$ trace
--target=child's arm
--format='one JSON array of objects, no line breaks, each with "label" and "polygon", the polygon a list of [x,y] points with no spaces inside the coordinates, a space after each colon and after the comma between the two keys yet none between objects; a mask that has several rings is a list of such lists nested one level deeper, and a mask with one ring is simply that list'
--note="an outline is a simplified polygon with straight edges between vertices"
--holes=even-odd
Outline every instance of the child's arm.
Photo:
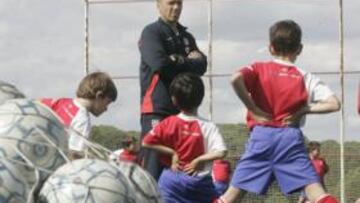
[{"label": "child's arm", "polygon": [[334,112],[339,110],[341,106],[341,105],[338,99],[335,95],[331,95],[328,99],[307,105],[303,107],[295,113],[284,118],[284,123],[287,124],[291,124],[298,123],[302,117],[303,116],[307,114],[322,114]]},{"label": "child's arm", "polygon": [[258,107],[256,105],[250,96],[249,93],[246,88],[244,80],[244,76],[241,72],[237,72],[233,74],[232,81],[232,85],[237,95],[241,100],[247,108],[253,115],[253,116],[257,121],[264,122],[271,120],[271,115],[265,112]]},{"label": "child's arm", "polygon": [[301,117],[307,114],[322,114],[327,113],[334,112],[339,110],[341,106],[340,102],[331,89],[323,82],[317,77],[307,72],[304,76],[305,85],[309,96],[308,100],[308,104],[304,106],[296,112],[294,114],[290,115],[284,119],[285,124],[297,124]]},{"label": "child's arm", "polygon": [[333,95],[328,98],[328,99],[314,103],[311,104],[307,106],[305,106],[299,111],[303,114],[322,114],[329,113],[337,111],[339,111],[341,106],[339,101],[337,97],[334,95]]},{"label": "child's arm", "polygon": [[183,171],[189,175],[196,175],[197,173],[197,171],[201,170],[204,164],[204,163],[218,159],[221,159],[225,157],[227,153],[227,151],[216,151],[214,152],[210,152],[202,155],[193,160],[192,162],[184,166]]},{"label": "child's arm", "polygon": [[167,147],[163,145],[157,145],[147,144],[143,142],[142,145],[143,147],[155,150],[163,154],[171,156],[172,160],[171,167],[171,169],[176,171],[179,170],[180,164],[178,156],[176,152],[171,148]]}]

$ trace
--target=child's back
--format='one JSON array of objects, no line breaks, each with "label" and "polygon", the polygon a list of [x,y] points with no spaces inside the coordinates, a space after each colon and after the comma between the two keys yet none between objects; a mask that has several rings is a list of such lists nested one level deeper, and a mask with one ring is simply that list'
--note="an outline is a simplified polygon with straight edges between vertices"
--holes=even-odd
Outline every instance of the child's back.
[{"label": "child's back", "polygon": [[197,110],[202,101],[204,94],[204,85],[200,77],[189,73],[184,73],[176,77],[170,86],[170,92],[174,104],[181,110],[180,114],[168,117],[163,120],[146,135],[143,140],[143,146],[157,150],[169,158],[161,160],[168,168],[162,171],[159,181],[159,186],[164,202],[169,203],[179,202],[186,203],[192,203],[196,202],[207,203],[211,203],[218,195],[213,184],[211,173],[212,160],[223,158],[226,154],[226,147],[224,141],[215,124],[197,116]]},{"label": "child's back", "polygon": [[[271,120],[260,124],[276,127],[281,127],[287,124],[282,121],[288,116],[295,113],[303,107],[310,101],[317,101],[325,99],[333,95],[333,92],[319,80],[309,73],[307,73],[290,62],[278,59],[266,62],[257,62],[240,70],[244,77],[244,81],[247,89],[251,95],[251,97],[258,107],[271,115]],[[255,120],[249,113],[247,119],[249,127],[252,127],[260,123]]]},{"label": "child's back", "polygon": [[[181,113],[180,114],[168,117],[158,124],[144,139],[145,143],[161,143],[165,146],[172,148],[178,154],[180,170],[197,158],[202,155],[209,152],[209,149],[222,151],[226,149],[222,138],[215,124],[209,121],[196,116],[191,116]],[[211,175],[212,166],[212,162],[205,162],[202,170],[198,171],[198,175]],[[171,165],[171,157],[166,156],[161,160],[164,165],[170,167]]]}]

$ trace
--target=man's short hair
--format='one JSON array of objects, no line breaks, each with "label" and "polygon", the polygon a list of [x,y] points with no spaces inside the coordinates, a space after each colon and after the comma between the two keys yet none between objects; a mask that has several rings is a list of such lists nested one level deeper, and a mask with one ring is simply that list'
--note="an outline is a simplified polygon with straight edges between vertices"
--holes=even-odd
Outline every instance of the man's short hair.
[{"label": "man's short hair", "polygon": [[105,97],[109,98],[113,101],[115,101],[117,97],[117,90],[115,85],[109,75],[103,72],[94,72],[90,74],[83,78],[79,85],[76,93],[77,97],[81,98],[90,99],[95,99],[98,92],[101,92],[101,97],[105,98]]},{"label": "man's short hair", "polygon": [[307,146],[307,149],[308,153],[309,153],[317,149],[320,150],[321,144],[319,142],[315,141],[310,141]]},{"label": "man's short hair", "polygon": [[181,110],[194,110],[194,109],[199,107],[203,99],[204,95],[204,85],[202,79],[198,75],[191,73],[182,73],[177,76],[172,82],[170,86],[169,91],[172,98],[173,96],[176,100],[177,107]]},{"label": "man's short hair", "polygon": [[300,27],[297,23],[292,20],[282,20],[284,21],[279,21],[270,27],[270,43],[272,46],[275,52],[275,54],[283,56],[284,55],[292,54],[296,52],[297,52],[301,45],[302,32]]}]

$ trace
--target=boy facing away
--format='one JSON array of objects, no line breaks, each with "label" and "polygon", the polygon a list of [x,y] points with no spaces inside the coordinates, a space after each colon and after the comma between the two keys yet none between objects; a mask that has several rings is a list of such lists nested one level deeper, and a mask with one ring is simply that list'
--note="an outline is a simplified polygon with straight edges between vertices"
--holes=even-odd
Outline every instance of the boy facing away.
[{"label": "boy facing away", "polygon": [[[321,145],[319,142],[315,141],[310,141],[307,146],[307,150],[308,154],[313,166],[320,179],[321,183],[325,190],[324,177],[327,172],[328,172],[329,168],[325,160],[321,156]],[[298,203],[303,203],[308,202],[308,200],[305,194],[304,195],[303,191],[299,199]]]},{"label": "boy facing away", "polygon": [[177,115],[170,116],[162,121],[151,130],[143,139],[143,146],[149,148],[153,149],[167,156],[162,158],[162,163],[168,167],[162,173],[159,179],[159,188],[163,199],[165,203],[210,203],[215,200],[218,196],[211,177],[212,165],[213,160],[225,157],[227,150],[223,139],[216,125],[209,121],[199,117],[197,112],[204,96],[204,85],[200,77],[191,73],[185,73],[177,76],[170,86],[170,93],[172,101],[181,112]]},{"label": "boy facing away", "polygon": [[272,181],[277,180],[284,195],[304,188],[307,196],[311,202],[322,203],[336,203],[337,201],[333,196],[326,194],[306,152],[303,135],[300,128],[302,117],[308,114],[319,114],[332,112],[340,110],[340,103],[332,91],[316,77],[298,68],[294,63],[297,57],[302,52],[301,29],[298,24],[291,20],[285,20],[275,23],[270,29],[270,42],[269,51],[276,59],[266,62],[257,62],[241,69],[233,75],[232,84],[235,92],[248,109],[247,124],[251,131],[249,141],[245,151],[237,165],[232,178],[231,185],[223,196],[219,198],[218,202],[231,203],[242,198],[246,191],[265,195]]},{"label": "boy facing away", "polygon": [[82,79],[78,87],[76,94],[76,98],[70,98],[48,99],[50,98],[41,99],[42,103],[48,106],[58,115],[65,126],[70,128],[69,135],[69,158],[72,160],[82,158],[84,157],[84,153],[86,149],[86,145],[84,139],[88,139],[90,134],[91,128],[90,113],[97,117],[107,110],[108,105],[116,100],[117,96],[117,89],[111,78],[106,73],[100,72],[93,72]]}]

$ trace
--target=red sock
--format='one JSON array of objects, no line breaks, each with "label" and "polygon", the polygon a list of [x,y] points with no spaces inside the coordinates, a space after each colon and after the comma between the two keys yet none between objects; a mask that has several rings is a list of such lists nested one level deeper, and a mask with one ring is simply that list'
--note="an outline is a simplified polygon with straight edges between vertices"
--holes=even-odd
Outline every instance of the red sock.
[{"label": "red sock", "polygon": [[339,203],[336,198],[330,195],[327,195],[325,196],[318,201],[316,202],[319,203]]},{"label": "red sock", "polygon": [[222,203],[220,199],[216,199],[211,202],[213,203]]},{"label": "red sock", "polygon": [[226,203],[220,196],[219,198],[214,200],[212,203]]}]

